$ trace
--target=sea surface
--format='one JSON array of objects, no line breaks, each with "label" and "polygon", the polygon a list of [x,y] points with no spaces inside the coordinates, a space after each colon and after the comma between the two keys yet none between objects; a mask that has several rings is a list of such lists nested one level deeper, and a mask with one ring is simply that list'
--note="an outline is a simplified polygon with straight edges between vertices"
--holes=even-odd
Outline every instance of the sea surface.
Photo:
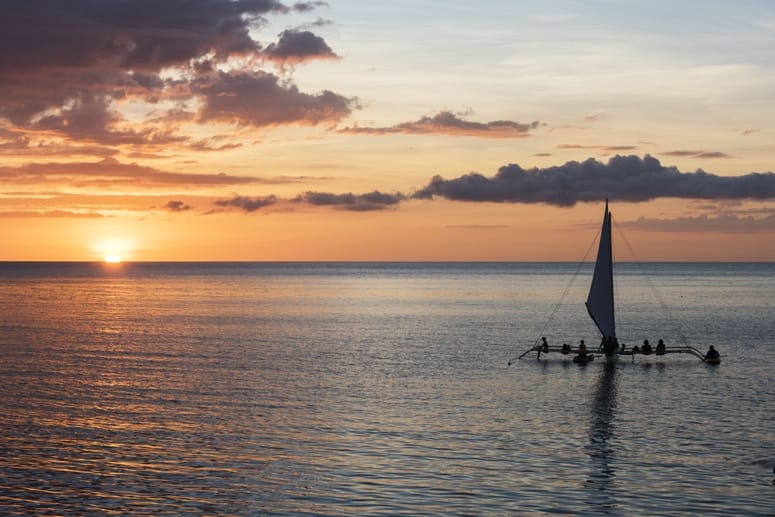
[{"label": "sea surface", "polygon": [[561,354],[515,359],[545,335],[551,344],[600,341],[583,305],[591,274],[590,264],[228,263],[0,263],[0,515],[775,515],[775,264],[625,264],[617,266],[617,327],[620,340],[630,345],[662,338],[670,345],[716,346],[724,357],[721,366],[709,366],[691,356],[629,357],[611,366],[600,360],[580,367]]}]

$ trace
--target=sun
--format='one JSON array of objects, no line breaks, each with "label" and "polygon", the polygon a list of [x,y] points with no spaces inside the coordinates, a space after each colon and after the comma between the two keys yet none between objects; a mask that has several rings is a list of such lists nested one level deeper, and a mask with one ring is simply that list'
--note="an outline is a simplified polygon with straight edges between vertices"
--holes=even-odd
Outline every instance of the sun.
[{"label": "sun", "polygon": [[134,240],[129,238],[119,237],[103,238],[95,242],[92,247],[95,258],[101,257],[104,263],[113,264],[117,264],[127,260],[131,260],[134,248]]}]

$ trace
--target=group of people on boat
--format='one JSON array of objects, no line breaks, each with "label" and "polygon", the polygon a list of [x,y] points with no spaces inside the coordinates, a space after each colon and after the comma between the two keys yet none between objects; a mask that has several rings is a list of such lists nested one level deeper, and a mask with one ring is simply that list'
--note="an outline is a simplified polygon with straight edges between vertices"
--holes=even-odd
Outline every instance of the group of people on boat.
[{"label": "group of people on boat", "polygon": [[[649,355],[653,353],[657,355],[664,355],[666,352],[666,346],[663,339],[659,339],[658,343],[655,349],[653,349],[647,338],[643,343],[642,347],[634,346],[631,351],[632,354],[640,353],[645,355]],[[620,352],[624,352],[624,346],[623,344]]]},{"label": "group of people on boat", "polygon": [[[641,347],[635,345],[628,353],[628,355],[640,354],[649,355],[653,353],[659,356],[668,353],[663,339],[660,339],[654,349],[646,338]],[[619,344],[618,339],[614,336],[609,336],[602,339],[599,349],[609,356],[618,353],[626,353],[626,345],[623,343]],[[711,345],[704,356],[704,360],[710,362],[715,362],[720,360],[720,355],[716,349]],[[581,339],[577,351],[577,357],[583,359],[587,357],[587,348],[583,339]],[[540,347],[540,352],[549,352],[549,346],[546,337],[541,337],[542,343]],[[560,350],[562,354],[567,355],[572,352],[571,346],[564,342]]]}]

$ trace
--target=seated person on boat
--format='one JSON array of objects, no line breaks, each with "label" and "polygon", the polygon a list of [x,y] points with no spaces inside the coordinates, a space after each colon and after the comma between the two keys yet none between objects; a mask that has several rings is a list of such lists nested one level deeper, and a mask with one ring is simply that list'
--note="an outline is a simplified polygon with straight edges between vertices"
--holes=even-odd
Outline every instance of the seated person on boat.
[{"label": "seated person on boat", "polygon": [[659,339],[658,343],[656,347],[656,355],[664,355],[666,352],[666,348],[663,339]]},{"label": "seated person on boat", "polygon": [[650,355],[652,352],[652,348],[650,344],[649,343],[648,339],[646,339],[640,352],[646,355]]},{"label": "seated person on boat", "polygon": [[706,352],[704,360],[707,361],[717,361],[720,359],[720,355],[713,345],[710,345],[710,346],[707,352]]},{"label": "seated person on boat", "polygon": [[562,354],[567,355],[571,352],[571,346],[566,343],[565,342],[562,346],[561,351]]},{"label": "seated person on boat", "polygon": [[584,340],[581,340],[578,349],[578,356],[581,357],[586,357],[587,353],[586,345],[585,344]]}]

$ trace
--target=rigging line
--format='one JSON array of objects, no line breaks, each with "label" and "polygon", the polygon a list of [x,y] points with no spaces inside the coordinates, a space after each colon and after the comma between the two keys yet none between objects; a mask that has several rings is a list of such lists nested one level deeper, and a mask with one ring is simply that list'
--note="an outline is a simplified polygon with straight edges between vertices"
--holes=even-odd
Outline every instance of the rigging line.
[{"label": "rigging line", "polygon": [[526,351],[519,356],[515,356],[508,360],[509,367],[515,360],[520,359],[528,353],[536,348],[541,337],[545,335],[547,329],[551,323],[555,315],[564,301],[567,297],[574,283],[586,261],[594,245],[597,241],[602,231],[602,228],[593,239],[590,244],[581,260],[577,265],[576,269],[571,279],[554,308],[551,314],[535,340],[532,348]]},{"label": "rigging line", "polygon": [[583,258],[578,264],[576,269],[571,279],[554,308],[548,319],[534,343],[536,347],[542,335],[545,335],[546,330],[549,326],[557,312],[567,297],[581,269],[586,262],[586,260],[598,239],[601,233],[599,230],[597,234],[593,239],[586,251]]},{"label": "rigging line", "polygon": [[[620,302],[621,301],[620,294],[620,287],[618,271],[618,264],[616,258],[618,254],[616,251],[615,246],[612,245],[611,254],[612,255],[611,262],[612,270],[614,301],[614,309],[621,307]],[[618,315],[614,312],[614,330],[623,328],[626,326],[621,325],[621,310]],[[616,221],[611,214],[610,220],[613,225],[617,225]],[[602,348],[603,343],[601,343]]]},{"label": "rigging line", "polygon": [[614,222],[618,235],[625,244],[634,261],[641,270],[646,282],[654,296],[662,308],[669,317],[671,319],[678,322],[678,328],[676,329],[681,343],[687,345],[688,340],[682,330],[683,322],[672,313],[669,306],[662,297],[646,273],[646,268],[627,239],[623,231],[616,221]]}]

